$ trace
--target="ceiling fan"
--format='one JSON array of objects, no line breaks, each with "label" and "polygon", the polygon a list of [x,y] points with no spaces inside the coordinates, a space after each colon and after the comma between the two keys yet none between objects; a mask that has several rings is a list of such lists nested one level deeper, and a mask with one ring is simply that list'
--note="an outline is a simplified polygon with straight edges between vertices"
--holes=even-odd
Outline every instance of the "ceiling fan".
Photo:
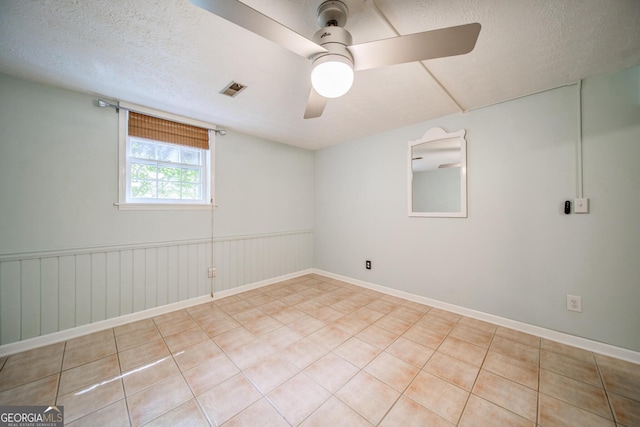
[{"label": "ceiling fan", "polygon": [[310,40],[237,0],[190,0],[193,4],[278,44],[291,51],[314,62],[311,77],[312,86],[304,116],[305,119],[321,117],[328,99],[344,95],[352,85],[355,71],[411,62],[465,54],[471,52],[475,46],[481,27],[480,23],[473,23],[439,29],[353,45],[350,33],[343,28],[347,20],[348,10],[346,4],[339,0],[322,1],[317,11],[317,20],[321,28]]}]

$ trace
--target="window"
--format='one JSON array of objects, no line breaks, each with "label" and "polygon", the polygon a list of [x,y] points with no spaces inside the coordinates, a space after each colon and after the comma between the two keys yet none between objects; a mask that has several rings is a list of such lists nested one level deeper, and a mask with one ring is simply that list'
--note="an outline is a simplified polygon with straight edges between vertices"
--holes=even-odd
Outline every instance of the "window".
[{"label": "window", "polygon": [[146,139],[138,138],[129,136],[127,140],[127,202],[131,203],[140,202],[193,202],[204,203],[207,188],[206,183],[206,150],[198,149]]},{"label": "window", "polygon": [[120,155],[120,208],[129,209],[164,209],[210,207],[212,203],[212,149],[208,127],[201,127],[126,110],[123,107],[120,111],[121,132]]}]

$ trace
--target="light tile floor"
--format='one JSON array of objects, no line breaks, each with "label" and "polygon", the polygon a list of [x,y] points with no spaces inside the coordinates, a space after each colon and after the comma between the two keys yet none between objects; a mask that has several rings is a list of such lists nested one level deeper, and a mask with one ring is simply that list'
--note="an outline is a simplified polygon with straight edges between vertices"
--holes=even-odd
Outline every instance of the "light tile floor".
[{"label": "light tile floor", "polygon": [[640,426],[640,366],[625,362],[320,276],[308,275],[251,291],[0,359],[0,405],[63,405],[68,426],[218,426],[500,426]]}]

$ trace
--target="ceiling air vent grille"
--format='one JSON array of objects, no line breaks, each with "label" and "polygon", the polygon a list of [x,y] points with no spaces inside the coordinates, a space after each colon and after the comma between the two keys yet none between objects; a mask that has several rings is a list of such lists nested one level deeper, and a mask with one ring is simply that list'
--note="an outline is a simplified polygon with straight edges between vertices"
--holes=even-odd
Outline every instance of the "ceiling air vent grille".
[{"label": "ceiling air vent grille", "polygon": [[232,81],[232,82],[228,84],[225,88],[220,91],[220,93],[231,97],[235,97],[235,96],[246,88],[247,87],[239,83]]}]

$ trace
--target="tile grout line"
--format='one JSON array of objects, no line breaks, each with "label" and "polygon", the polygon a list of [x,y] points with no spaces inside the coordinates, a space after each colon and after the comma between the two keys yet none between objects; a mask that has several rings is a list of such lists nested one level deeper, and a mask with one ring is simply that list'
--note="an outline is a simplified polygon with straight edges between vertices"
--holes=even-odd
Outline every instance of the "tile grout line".
[{"label": "tile grout line", "polygon": [[[433,354],[429,358],[425,363],[421,369],[424,370],[424,368],[438,351],[442,345],[450,335],[453,330],[458,323],[461,318],[461,315],[455,322],[453,327],[448,331],[446,335],[434,350]],[[458,418],[455,423],[456,427],[458,425],[463,414],[471,394],[471,390],[466,397],[465,402],[462,407],[462,409]],[[446,380],[442,378],[438,377],[442,380],[447,382],[457,387],[455,384],[450,383]],[[431,311],[430,309],[422,318],[426,317],[427,313]],[[478,375],[476,376],[476,380],[479,375],[480,371],[478,371]],[[441,317],[434,314],[434,316],[439,318]],[[456,357],[450,356],[455,359],[458,360]],[[465,392],[467,391],[463,389]]]},{"label": "tile grout line", "polygon": [[[595,357],[595,353],[588,351],[593,360],[603,391],[605,395],[606,402],[611,414],[611,418],[610,421],[617,425],[616,419],[612,404],[609,397],[609,392],[606,387],[599,365]],[[560,401],[570,406],[589,413],[598,417],[605,419],[602,415],[592,411],[591,409],[582,407],[557,396],[554,396],[544,392],[540,388],[538,395],[540,400],[540,394],[547,396]],[[597,386],[572,377],[564,373],[558,372],[544,368],[541,365],[539,371],[539,376],[541,376],[543,370],[570,380],[578,382],[589,387],[599,388]],[[574,360],[579,360],[572,356],[554,351],[550,349],[551,350],[543,350],[556,355]],[[541,347],[540,352],[542,353],[543,349]]]},{"label": "tile grout line", "polygon": [[[459,418],[456,424],[457,427],[460,423],[467,407],[468,403],[470,399],[473,394],[473,390],[475,386],[482,371],[482,367],[483,367],[494,339],[497,329],[497,327],[492,334],[491,339],[487,348],[481,364],[479,368],[478,367],[478,372],[470,388],[469,393],[466,400]],[[480,398],[482,397],[477,396]],[[508,408],[503,408],[506,409]]]},{"label": "tile grout line", "polygon": [[122,385],[123,393],[123,398],[127,414],[127,417],[129,426],[132,426],[131,415],[129,404],[127,397],[126,388],[125,390],[124,380],[122,380],[122,375],[124,374],[120,360],[117,338],[116,337],[115,328],[112,328],[114,337],[114,342],[116,349],[116,356],[120,373]]},{"label": "tile grout line", "polygon": [[[127,413],[129,417],[129,422],[132,426],[132,418],[130,409],[129,404],[129,397],[127,394],[123,379],[125,374],[122,370],[120,363],[119,351],[117,352],[118,356],[118,362],[120,366],[120,371],[121,373],[120,378],[122,382],[124,397],[127,409]],[[182,373],[178,366],[172,353],[169,349],[164,336],[160,332],[155,321],[152,317],[151,319],[153,326],[158,333],[168,351],[172,361],[175,363],[178,368],[180,374],[182,377]],[[170,375],[170,376],[159,380],[140,389],[131,394],[132,396],[142,392],[160,383],[173,376],[174,375]],[[174,407],[162,413],[151,419],[146,421],[145,424],[150,422],[163,415],[183,404],[187,402],[185,401]],[[133,346],[125,350],[135,349],[133,348],[139,347],[146,344],[139,344],[141,345]],[[151,363],[156,363],[159,361],[168,360],[168,356],[159,360]],[[174,313],[180,311],[184,311],[184,309],[180,310],[176,310]],[[136,370],[136,367],[133,367],[132,370]],[[115,334],[115,327],[114,329],[114,336]],[[117,340],[116,342],[116,349],[117,347]],[[189,388],[189,389],[191,393],[191,389]]]},{"label": "tile grout line", "polygon": [[[404,395],[407,390],[415,380],[420,373],[424,367],[435,353],[435,350],[430,357],[423,363],[421,367],[418,368],[415,374],[412,379],[411,379],[400,393],[399,395],[390,406],[387,411],[383,414],[381,418],[375,426],[379,426],[385,419],[388,415],[394,408],[395,406]],[[399,340],[400,337],[402,337],[402,334],[398,334],[394,341],[385,347],[382,351],[384,352],[392,345]],[[430,310],[430,309],[423,313],[421,317],[412,323],[411,327],[415,326],[419,320],[425,317],[425,316]],[[373,361],[372,359],[365,367],[369,365]],[[388,312],[385,316],[390,314]],[[396,356],[390,355],[394,358]],[[395,316],[391,316],[391,317],[395,318]],[[404,318],[399,320],[405,320]],[[410,399],[409,397],[406,398]]]},{"label": "tile grout line", "polygon": [[[171,357],[177,368],[180,375],[187,386],[192,396],[189,400],[185,401],[161,414],[159,414],[154,418],[146,422],[148,423],[159,418],[166,414],[183,405],[187,402],[192,399],[194,400],[198,408],[202,413],[207,421],[208,424],[211,425],[211,421],[201,406],[200,402],[197,398],[194,391],[184,375],[184,371],[180,367],[178,363],[175,358],[174,352],[170,350],[168,345],[165,340],[165,337],[160,334],[162,338],[165,345],[169,351]],[[185,309],[182,310],[191,318],[205,335],[211,340],[212,340],[206,332],[202,328],[193,316]]]},{"label": "tile grout line", "polygon": [[601,382],[603,390],[605,394],[608,406],[611,413],[612,419],[615,424],[618,425],[616,418],[617,418],[610,397],[610,393],[607,387],[605,382],[603,373],[602,372],[596,356],[592,352],[592,357],[593,357],[597,372],[598,372],[598,376]]},{"label": "tile grout line", "polygon": [[[231,420],[262,399],[265,399],[273,409],[277,412],[288,422],[285,417],[267,395],[260,390],[257,386],[245,373],[243,369],[239,366],[236,363],[229,355],[226,350],[222,347],[218,345],[221,351],[238,370],[238,373],[234,374],[231,378],[236,375],[240,374],[259,392],[262,397],[251,404],[224,422],[225,423]],[[248,330],[242,322],[235,318],[235,313],[230,313],[222,307],[217,306],[221,310],[234,321],[241,325],[236,328],[231,329],[230,331],[241,327],[245,329],[251,333],[256,339],[261,339],[252,332]],[[202,411],[210,425],[213,425],[213,421],[209,419],[209,417],[202,407],[196,396],[196,400],[198,403],[198,405]],[[204,331],[211,341],[215,343],[214,338]],[[214,386],[215,387],[229,380],[229,378]],[[244,299],[240,300],[244,302],[248,302]],[[296,375],[302,372],[301,369]],[[267,314],[267,316],[272,317],[271,315]],[[254,306],[251,308],[259,308]],[[242,343],[237,346],[243,345]],[[231,348],[232,350],[235,346]],[[213,387],[210,389],[209,390],[213,389]]]},{"label": "tile grout line", "polygon": [[[184,375],[184,371],[180,366],[175,359],[174,353],[170,351],[170,352],[183,379],[187,385],[199,410],[205,418],[208,424],[211,426],[213,425],[213,421],[209,417],[203,407],[200,401],[188,381]],[[185,309],[186,312],[208,338],[207,342],[210,341],[214,344],[220,349],[221,353],[228,357],[222,348],[216,345],[211,336],[205,331],[197,320]],[[201,362],[201,363],[188,369],[193,369],[202,364],[207,362]],[[217,307],[217,305],[212,300],[213,305]],[[162,414],[155,418],[160,417],[165,414]],[[169,412],[176,408],[172,408]],[[232,364],[234,362],[231,360]]]},{"label": "tile grout line", "polygon": [[56,392],[54,401],[56,405],[58,404],[59,394],[60,390],[62,369],[64,365],[64,360],[66,352],[67,342],[66,340],[63,345],[62,356],[60,363],[60,369],[57,374],[58,374],[58,383],[56,388]]},{"label": "tile grout line", "polygon": [[[385,413],[382,416],[376,425],[378,427],[386,417],[393,409],[400,399],[401,399],[405,392],[411,385],[422,369],[422,367],[419,367],[416,373],[413,377],[399,394],[399,395],[389,407]],[[356,374],[349,380],[344,384],[346,385],[352,379],[361,372],[364,372],[370,375],[369,373],[365,371],[365,368],[371,364],[379,355],[378,354],[370,361]],[[403,335],[398,333],[398,336],[379,353],[384,352]],[[390,314],[388,313],[384,314],[384,312],[382,316],[374,322],[369,325],[368,327],[375,324],[377,321]],[[429,310],[427,312],[423,313],[421,317],[412,323],[412,326],[416,325],[417,321],[423,318]],[[368,421],[364,415],[358,413],[362,418]],[[426,365],[428,358],[422,366]],[[349,407],[350,407],[346,402],[342,402]],[[394,391],[398,391],[392,387],[391,387]],[[376,380],[378,378],[372,375]],[[396,356],[390,355],[394,358]],[[355,412],[355,411],[352,407],[351,409]],[[405,320],[404,318],[399,320]],[[361,330],[357,333],[362,332]],[[335,397],[340,400],[337,396]],[[390,316],[395,318],[395,316]],[[397,307],[396,308],[400,307],[401,305]],[[365,305],[368,306],[369,304]]]}]

